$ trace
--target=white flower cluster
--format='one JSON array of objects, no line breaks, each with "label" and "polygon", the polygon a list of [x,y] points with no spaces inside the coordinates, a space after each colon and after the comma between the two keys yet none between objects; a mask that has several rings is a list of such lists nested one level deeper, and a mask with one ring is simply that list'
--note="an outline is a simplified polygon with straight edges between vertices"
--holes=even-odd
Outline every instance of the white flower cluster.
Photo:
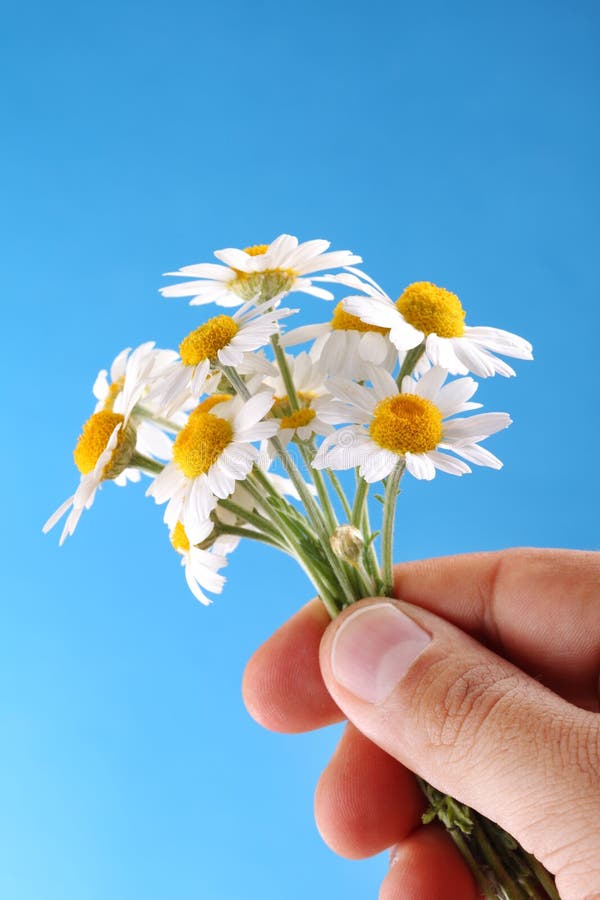
[{"label": "white flower cluster", "polygon": [[[386,589],[372,546],[365,503],[370,483],[383,481],[386,488],[383,541],[390,543],[398,481],[405,470],[418,479],[432,479],[438,470],[459,476],[470,471],[470,464],[500,468],[501,462],[480,442],[511,423],[507,413],[464,414],[481,407],[472,400],[478,385],[469,373],[482,377],[515,373],[499,355],[531,360],[531,345],[520,337],[495,328],[467,326],[463,307],[456,294],[428,282],[411,283],[394,302],[366,273],[354,267],[362,259],[348,251],[330,251],[327,240],[301,242],[285,233],[268,245],[216,251],[219,262],[187,266],[172,274],[188,279],[161,290],[165,297],[191,297],[190,305],[209,304],[240,309],[211,316],[182,339],[178,352],[158,349],[151,342],[118,354],[109,372],[101,371],[94,384],[95,410],[84,426],[73,455],[81,476],[76,492],[64,502],[43,527],[47,532],[68,512],[60,543],[73,532],[84,509],[92,505],[97,489],[108,479],[122,485],[144,473],[153,479],[146,493],[162,504],[173,547],[180,553],[189,587],[201,602],[210,602],[203,591],[221,592],[224,580],[219,571],[242,536],[262,540],[298,559],[325,599],[341,592],[343,604],[364,591]],[[331,301],[335,297],[329,287],[342,294],[327,321],[284,331],[288,320],[299,311],[282,305],[292,291]],[[362,532],[361,558],[341,558],[336,530],[350,526]],[[346,497],[335,472],[355,468],[358,486],[352,504]],[[277,458],[284,464],[287,479],[268,471]],[[287,349],[299,344],[306,347],[293,357]],[[326,488],[324,475],[333,487],[335,502]],[[344,523],[340,524],[336,504],[342,504]]]}]

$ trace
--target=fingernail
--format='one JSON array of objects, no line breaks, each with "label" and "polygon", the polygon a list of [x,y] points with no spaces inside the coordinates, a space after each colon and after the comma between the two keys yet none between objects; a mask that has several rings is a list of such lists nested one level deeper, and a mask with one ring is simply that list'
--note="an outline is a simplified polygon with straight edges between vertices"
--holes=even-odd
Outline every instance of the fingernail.
[{"label": "fingernail", "polygon": [[430,642],[431,636],[391,603],[383,602],[365,607],[348,616],[335,635],[331,652],[332,673],[339,684],[364,701],[376,704],[387,698],[416,658]]}]

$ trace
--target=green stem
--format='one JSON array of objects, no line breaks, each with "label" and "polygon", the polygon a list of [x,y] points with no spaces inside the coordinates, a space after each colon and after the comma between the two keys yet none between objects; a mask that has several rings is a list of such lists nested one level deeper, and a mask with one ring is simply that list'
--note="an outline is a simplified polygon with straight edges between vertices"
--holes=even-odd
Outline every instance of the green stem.
[{"label": "green stem", "polygon": [[129,462],[129,467],[139,468],[149,474],[156,475],[160,473],[164,468],[164,464],[143,455],[136,451],[135,450]]},{"label": "green stem", "polygon": [[[290,507],[290,518],[266,502],[266,497],[274,497],[278,504],[289,505],[273,487],[260,469],[255,467],[253,474],[247,478],[245,485],[260,506],[281,531],[287,545],[288,551],[299,563],[315,587],[332,618],[339,613],[337,598],[338,585],[334,580],[329,580],[332,575],[331,571],[324,572],[319,568],[317,552],[320,543],[303,517],[300,522],[290,519],[295,510]],[[312,545],[315,549],[312,554],[303,549]],[[259,482],[260,488],[254,484],[255,478]]]},{"label": "green stem", "polygon": [[265,532],[277,541],[279,536],[275,527],[264,517],[252,511],[245,509],[229,499],[224,500],[219,500],[219,506],[233,513],[240,519],[248,524],[252,525],[261,532]]},{"label": "green stem", "polygon": [[384,596],[393,596],[393,542],[395,510],[399,484],[405,467],[404,461],[396,464],[395,468],[386,480],[382,529],[382,575]]},{"label": "green stem", "polygon": [[356,488],[353,507],[351,517],[351,522],[355,527],[360,528],[369,489],[369,484],[359,474],[357,468],[356,473]]},{"label": "green stem", "polygon": [[548,895],[551,900],[560,900],[559,894],[555,887],[555,883],[553,878],[532,854],[525,852],[525,855],[533,872]]},{"label": "green stem", "polygon": [[352,518],[352,509],[341,484],[341,483],[333,470],[327,469],[326,472],[333,487],[339,498],[348,521],[351,522]]},{"label": "green stem", "polygon": [[[303,503],[309,518],[319,537],[322,550],[326,556],[334,574],[344,595],[345,604],[351,603],[356,599],[353,587],[345,568],[344,564],[335,557],[329,543],[330,534],[322,512],[314,500],[307,486],[295,466],[287,451],[277,436],[273,436],[270,441],[280,458]],[[250,393],[245,383],[236,370],[229,366],[218,366],[244,401],[250,399]]]},{"label": "green stem", "polygon": [[371,537],[372,533],[370,524],[368,508],[368,503],[365,503],[361,522],[361,528],[364,538],[369,541],[365,554],[365,562],[367,570],[375,582],[377,594],[381,589],[381,574],[378,560],[373,541]]},{"label": "green stem", "polygon": [[[288,554],[293,556],[288,549],[280,542],[263,533],[250,529],[239,526],[226,525],[220,523],[214,527],[218,537],[219,535],[231,535],[258,541],[269,545]],[[209,545],[212,546],[212,538]]]},{"label": "green stem", "polygon": [[425,350],[425,340],[420,345],[408,351],[398,374],[396,381],[399,387],[401,387],[403,378],[407,375],[411,374],[416,364],[424,352]]},{"label": "green stem", "polygon": [[527,900],[528,891],[526,892],[511,876],[504,865],[501,858],[490,842],[484,829],[479,823],[476,816],[473,816],[473,838],[477,843],[485,860],[492,871],[497,882],[507,893],[510,900]]},{"label": "green stem", "polygon": [[300,407],[296,390],[284,350],[279,343],[279,336],[276,334],[271,337],[271,343],[282,377],[286,391],[287,397],[289,401],[292,411],[297,411]]},{"label": "green stem", "polygon": [[317,492],[330,533],[334,531],[338,524],[334,509],[325,485],[324,479],[320,471],[312,467],[312,461],[314,454],[307,446],[299,443],[298,445],[306,467],[315,485]]}]

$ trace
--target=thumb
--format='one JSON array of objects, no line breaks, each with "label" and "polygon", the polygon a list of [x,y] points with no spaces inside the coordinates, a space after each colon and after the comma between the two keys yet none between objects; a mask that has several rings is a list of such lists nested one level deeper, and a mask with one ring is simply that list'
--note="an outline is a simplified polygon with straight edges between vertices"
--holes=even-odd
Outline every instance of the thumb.
[{"label": "thumb", "polygon": [[446,621],[425,610],[403,602],[379,598],[355,603],[328,627],[321,644],[321,668],[328,690],[349,720],[377,745],[443,792],[448,793],[500,824],[554,873],[561,876],[563,896],[588,896],[592,871],[600,884],[598,807],[600,730],[595,715],[574,707]]}]

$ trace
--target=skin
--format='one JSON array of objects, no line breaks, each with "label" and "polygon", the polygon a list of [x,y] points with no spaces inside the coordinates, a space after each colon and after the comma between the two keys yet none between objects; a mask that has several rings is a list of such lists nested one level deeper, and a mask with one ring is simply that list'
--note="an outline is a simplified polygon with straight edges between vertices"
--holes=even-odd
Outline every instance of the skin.
[{"label": "skin", "polygon": [[331,665],[332,640],[347,616],[375,601],[363,600],[331,622],[320,601],[311,601],[277,631],[252,657],[244,675],[243,694],[250,714],[267,729],[288,733],[307,732],[348,718],[348,725],[318,784],[315,799],[316,822],[326,844],[345,858],[360,859],[392,847],[390,869],[380,888],[380,900],[435,900],[446,897],[451,883],[453,900],[475,900],[478,894],[466,864],[443,829],[420,824],[425,805],[412,771],[503,825],[555,875],[562,900],[600,899],[600,606],[600,554],[565,550],[520,549],[433,559],[397,566],[395,576],[396,605],[433,637],[384,703],[370,704],[356,697],[335,681]]}]

